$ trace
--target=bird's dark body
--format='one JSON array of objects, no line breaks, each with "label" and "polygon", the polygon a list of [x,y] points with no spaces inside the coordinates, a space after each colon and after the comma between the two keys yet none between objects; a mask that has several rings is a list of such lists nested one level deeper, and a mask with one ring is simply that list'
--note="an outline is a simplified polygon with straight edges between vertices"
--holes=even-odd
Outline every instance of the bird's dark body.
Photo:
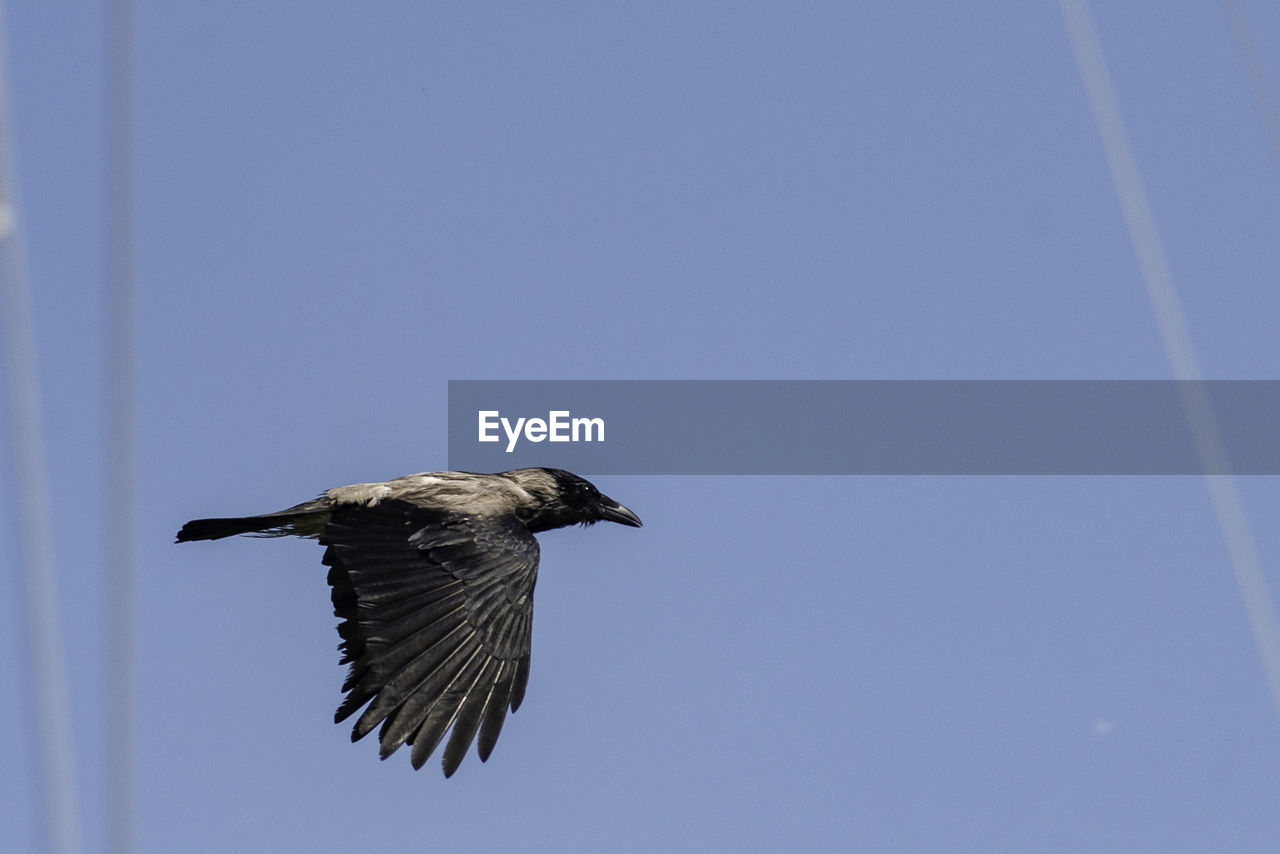
[{"label": "bird's dark body", "polygon": [[364,707],[352,731],[353,742],[378,727],[382,758],[410,743],[412,765],[420,768],[451,728],[442,758],[446,777],[454,772],[474,739],[482,761],[491,753],[507,713],[522,704],[529,673],[532,609],[539,559],[536,532],[605,520],[640,527],[640,518],[581,478],[562,470],[534,468],[494,474],[441,472],[412,475],[381,483],[358,484],[329,490],[318,498],[275,513],[246,517],[194,520],[179,531],[178,542],[238,535],[316,537],[324,547],[343,659],[351,667],[342,689],[347,695],[334,716],[339,723]]}]

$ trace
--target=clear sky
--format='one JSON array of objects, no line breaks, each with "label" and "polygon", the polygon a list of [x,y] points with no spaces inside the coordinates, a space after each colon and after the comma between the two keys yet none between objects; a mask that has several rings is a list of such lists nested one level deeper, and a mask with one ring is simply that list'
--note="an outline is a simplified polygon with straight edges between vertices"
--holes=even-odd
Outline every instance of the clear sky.
[{"label": "clear sky", "polygon": [[[597,485],[644,517],[643,530],[609,526],[544,534],[529,693],[485,765],[472,754],[448,781],[434,758],[420,773],[331,722],[343,674],[319,546],[299,540],[172,544],[187,518],[277,510],[335,485],[444,467],[447,379],[1012,379],[1168,378],[1172,376],[1056,3],[262,3],[138,4],[136,833],[140,852],[305,851],[1275,851],[1280,844],[1280,727],[1204,482],[1198,477],[608,477]],[[23,0],[6,4],[11,111],[36,323],[86,851],[101,848],[105,815],[104,309],[105,19],[97,5]],[[1205,376],[1280,378],[1280,177],[1223,10],[1217,3],[1095,4],[1096,25]],[[39,845],[29,681],[17,594],[0,604],[0,820],[7,852]],[[1280,481],[1259,476],[1239,482],[1265,571],[1280,591]],[[1271,92],[1280,92],[1280,5],[1243,2]],[[18,589],[13,492],[0,490],[6,589]]]}]

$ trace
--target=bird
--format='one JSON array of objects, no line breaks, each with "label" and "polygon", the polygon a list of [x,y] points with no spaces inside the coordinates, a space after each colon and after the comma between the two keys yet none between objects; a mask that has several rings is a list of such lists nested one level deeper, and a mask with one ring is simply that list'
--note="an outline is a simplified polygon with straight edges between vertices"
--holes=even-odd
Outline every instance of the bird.
[{"label": "bird", "polygon": [[591,482],[570,472],[551,468],[524,468],[492,474],[447,471],[412,474],[384,482],[362,483],[328,489],[316,498],[273,513],[242,517],[197,519],[182,525],[175,542],[214,540],[236,535],[315,537],[326,549],[323,558],[338,626],[340,663],[349,665],[334,723],[341,723],[363,708],[353,727],[350,740],[357,742],[377,727],[381,759],[410,744],[411,765],[419,770],[449,732],[441,758],[445,778],[453,775],[475,739],[481,762],[489,758],[507,715],[521,707],[529,676],[533,598],[539,564],[538,533],[557,528],[606,521],[639,528],[643,523],[633,511],[601,493]]}]

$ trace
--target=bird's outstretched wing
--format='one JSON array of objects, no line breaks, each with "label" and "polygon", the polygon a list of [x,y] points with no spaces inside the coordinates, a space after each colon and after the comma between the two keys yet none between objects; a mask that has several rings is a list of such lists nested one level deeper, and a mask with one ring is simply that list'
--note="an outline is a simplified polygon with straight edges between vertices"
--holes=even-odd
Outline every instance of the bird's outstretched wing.
[{"label": "bird's outstretched wing", "polygon": [[343,662],[352,665],[342,688],[348,694],[334,716],[339,723],[368,703],[352,730],[353,742],[379,726],[380,755],[385,758],[405,743],[412,745],[411,764],[419,769],[452,726],[442,759],[446,778],[454,772],[477,734],[480,760],[489,758],[509,708],[515,712],[523,699],[529,672],[533,591],[540,556],[536,539],[514,516],[464,515],[428,509],[404,501],[383,501],[371,506],[349,505],[336,508],[321,537],[341,640]]}]

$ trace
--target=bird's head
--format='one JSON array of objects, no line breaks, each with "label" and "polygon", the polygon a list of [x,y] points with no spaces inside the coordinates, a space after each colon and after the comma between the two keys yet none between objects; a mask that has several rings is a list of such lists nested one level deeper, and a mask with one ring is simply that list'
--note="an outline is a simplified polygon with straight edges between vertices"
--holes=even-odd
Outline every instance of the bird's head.
[{"label": "bird's head", "polygon": [[536,506],[530,508],[526,523],[530,531],[537,532],[574,524],[590,525],[598,521],[609,521],[640,528],[642,523],[638,516],[628,508],[604,495],[590,482],[570,472],[558,469],[532,468],[505,472],[507,476],[536,498]]}]

